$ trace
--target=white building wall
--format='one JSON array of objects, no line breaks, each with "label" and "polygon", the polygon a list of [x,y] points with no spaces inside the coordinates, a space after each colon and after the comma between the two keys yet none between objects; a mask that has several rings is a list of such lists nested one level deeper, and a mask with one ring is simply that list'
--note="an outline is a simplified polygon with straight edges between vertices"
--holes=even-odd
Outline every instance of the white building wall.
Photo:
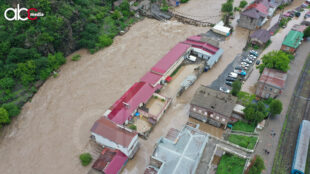
[{"label": "white building wall", "polygon": [[135,146],[138,144],[138,135],[136,135],[130,143],[128,147],[124,147],[121,145],[107,139],[97,134],[92,132],[91,134],[95,137],[96,143],[97,143],[103,146],[107,146],[112,148],[117,149],[124,153],[127,157],[131,156]]}]

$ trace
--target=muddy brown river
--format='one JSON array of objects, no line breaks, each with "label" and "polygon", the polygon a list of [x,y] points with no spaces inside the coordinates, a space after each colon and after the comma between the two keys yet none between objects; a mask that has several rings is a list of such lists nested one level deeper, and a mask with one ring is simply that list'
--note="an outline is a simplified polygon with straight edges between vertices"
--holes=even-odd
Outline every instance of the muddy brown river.
[{"label": "muddy brown river", "polygon": [[[85,50],[80,50],[73,54],[81,54],[81,60],[74,62],[70,61],[61,67],[59,77],[48,79],[33,98],[31,102],[26,103],[21,113],[12,123],[3,130],[0,145],[0,168],[1,174],[66,174],[70,173],[81,174],[87,173],[91,166],[82,167],[78,157],[80,153],[87,152],[95,153],[89,142],[90,129],[95,120],[102,116],[105,110],[113,104],[133,83],[138,81],[152,66],[176,44],[189,36],[206,32],[209,28],[185,25],[175,21],[161,22],[149,19],[145,19],[134,25],[125,35],[115,38],[113,45],[92,55]],[[190,101],[196,89],[202,84],[208,85],[214,80],[244,47],[248,34],[247,30],[237,28],[233,34],[219,46],[225,50],[221,60],[208,72],[203,74],[182,96],[173,102],[171,107],[163,117],[159,124],[155,127],[148,140],[140,140],[141,147],[133,160],[129,161],[122,173],[142,173],[147,164],[155,143],[160,136],[164,136],[167,130],[172,127],[181,128],[189,118],[187,114]],[[197,11],[213,11],[212,14],[218,12],[223,1],[211,1],[212,6],[208,6],[205,0],[192,0],[183,7],[186,8],[195,7],[200,2],[205,4],[205,8],[198,8]]]}]

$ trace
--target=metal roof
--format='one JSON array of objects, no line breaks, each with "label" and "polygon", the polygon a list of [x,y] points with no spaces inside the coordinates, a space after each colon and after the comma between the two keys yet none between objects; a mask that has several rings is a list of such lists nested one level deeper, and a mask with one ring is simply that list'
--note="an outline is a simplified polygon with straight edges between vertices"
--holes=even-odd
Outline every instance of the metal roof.
[{"label": "metal roof", "polygon": [[302,32],[297,31],[293,30],[291,30],[286,36],[282,44],[293,48],[297,48],[300,44],[300,43],[303,39],[303,35],[304,36]]},{"label": "metal roof", "polygon": [[133,139],[137,134],[138,133],[131,132],[128,130],[117,125],[110,120],[104,117],[102,117],[96,121],[90,131],[101,136],[111,141],[121,145],[124,147],[128,147],[131,142]]},{"label": "metal roof", "polygon": [[303,172],[304,174],[305,170],[307,157],[309,144],[310,138],[310,121],[306,120],[303,120],[300,126],[299,133],[296,146],[293,164],[292,169],[292,173],[293,171],[293,170],[297,170]]},{"label": "metal roof", "polygon": [[286,73],[279,70],[267,68],[265,68],[259,79],[260,84],[261,83],[264,83],[270,85],[279,89],[283,89],[285,85],[285,82],[287,78],[287,74]]}]

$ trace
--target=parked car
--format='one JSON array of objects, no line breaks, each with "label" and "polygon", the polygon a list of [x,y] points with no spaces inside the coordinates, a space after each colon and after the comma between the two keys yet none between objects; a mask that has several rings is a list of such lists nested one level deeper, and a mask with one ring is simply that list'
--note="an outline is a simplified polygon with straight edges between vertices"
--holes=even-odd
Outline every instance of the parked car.
[{"label": "parked car", "polygon": [[257,60],[256,63],[256,65],[259,65],[260,64],[260,60]]},{"label": "parked car", "polygon": [[258,52],[254,50],[251,50],[250,53],[250,55],[254,55],[254,56],[258,57]]},{"label": "parked car", "polygon": [[225,93],[230,93],[230,90],[225,87],[220,87],[219,90]]},{"label": "parked car", "polygon": [[225,84],[229,86],[232,86],[232,83],[234,83],[230,81],[226,81]]},{"label": "parked car", "polygon": [[244,61],[249,64],[252,64],[253,62],[251,60],[247,59]]},{"label": "parked car", "polygon": [[245,62],[241,62],[241,67],[242,65],[248,67],[249,65],[249,64]]},{"label": "parked car", "polygon": [[243,68],[239,66],[235,67],[235,70],[242,70]]},{"label": "parked car", "polygon": [[228,76],[228,77],[237,78],[238,76],[238,74],[233,72],[231,72]]},{"label": "parked car", "polygon": [[232,82],[236,80],[237,79],[232,77],[228,77],[227,76],[226,81],[232,81]]}]

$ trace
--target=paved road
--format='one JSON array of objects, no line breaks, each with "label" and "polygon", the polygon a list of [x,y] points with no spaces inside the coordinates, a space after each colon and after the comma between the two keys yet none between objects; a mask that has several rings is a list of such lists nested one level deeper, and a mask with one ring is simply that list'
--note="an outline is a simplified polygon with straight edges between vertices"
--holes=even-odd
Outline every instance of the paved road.
[{"label": "paved road", "polygon": [[[310,49],[310,42],[304,42],[297,51],[297,55],[295,59],[291,62],[290,67],[291,67],[288,72],[288,76],[285,89],[282,95],[278,99],[282,101],[283,105],[283,110],[281,114],[272,119],[268,120],[266,126],[260,135],[260,141],[255,152],[264,158],[266,169],[262,174],[270,174],[272,168],[273,162],[279,139],[279,135],[280,135],[287,110],[294,91],[294,89],[298,79],[298,77],[301,71],[307,57],[310,52],[309,47]],[[267,149],[271,152],[267,156],[262,149]],[[276,134],[273,138],[270,134],[273,129]]]}]

